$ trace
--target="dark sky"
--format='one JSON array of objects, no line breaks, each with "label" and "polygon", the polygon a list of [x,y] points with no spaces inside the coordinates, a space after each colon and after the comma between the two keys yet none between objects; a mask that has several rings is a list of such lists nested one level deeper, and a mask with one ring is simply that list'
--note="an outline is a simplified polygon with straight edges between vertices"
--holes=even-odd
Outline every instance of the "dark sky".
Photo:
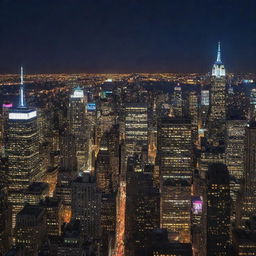
[{"label": "dark sky", "polygon": [[227,70],[233,72],[256,72],[256,0],[250,0],[119,0],[0,0],[0,73],[18,72],[20,64],[24,65],[26,71],[30,73],[83,72],[200,72],[208,72],[214,60],[218,40],[222,41],[223,59]]}]

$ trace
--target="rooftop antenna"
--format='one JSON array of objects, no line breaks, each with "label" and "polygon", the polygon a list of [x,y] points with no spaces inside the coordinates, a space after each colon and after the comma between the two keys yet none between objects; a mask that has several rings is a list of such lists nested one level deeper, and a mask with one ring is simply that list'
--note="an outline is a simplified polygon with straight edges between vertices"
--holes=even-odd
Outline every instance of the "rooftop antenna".
[{"label": "rooftop antenna", "polygon": [[25,103],[24,92],[24,82],[23,78],[24,80],[23,75],[24,77],[23,72],[23,68],[21,65],[21,69],[20,80],[21,78],[20,85],[20,94],[19,107],[25,107]]},{"label": "rooftop antenna", "polygon": [[217,58],[216,63],[222,63],[221,58],[221,54],[220,41],[218,43],[218,47]]}]

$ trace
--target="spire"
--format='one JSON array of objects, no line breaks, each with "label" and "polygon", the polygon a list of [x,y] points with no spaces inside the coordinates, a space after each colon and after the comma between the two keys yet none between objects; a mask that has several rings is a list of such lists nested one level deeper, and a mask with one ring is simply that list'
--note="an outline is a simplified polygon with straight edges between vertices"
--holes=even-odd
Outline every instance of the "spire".
[{"label": "spire", "polygon": [[220,40],[218,43],[218,49],[216,63],[222,63],[221,58],[221,53],[220,44]]},{"label": "spire", "polygon": [[25,103],[24,92],[24,88],[23,73],[23,68],[21,65],[21,72],[20,79],[21,77],[20,86],[20,96],[19,103],[19,107],[25,107]]}]

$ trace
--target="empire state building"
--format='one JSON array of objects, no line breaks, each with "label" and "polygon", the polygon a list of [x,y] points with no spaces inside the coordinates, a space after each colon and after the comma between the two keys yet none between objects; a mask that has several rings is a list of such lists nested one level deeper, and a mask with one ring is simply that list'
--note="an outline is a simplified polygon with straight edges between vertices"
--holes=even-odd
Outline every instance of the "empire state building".
[{"label": "empire state building", "polygon": [[220,43],[219,41],[218,46],[217,58],[213,66],[212,71],[212,77],[211,98],[211,108],[210,119],[211,121],[218,120],[225,120],[226,118],[226,73],[224,65],[222,62],[221,57]]},{"label": "empire state building", "polygon": [[217,58],[213,66],[212,71],[211,85],[210,102],[210,112],[208,128],[209,128],[209,140],[214,146],[223,145],[225,138],[225,132],[226,110],[226,73],[224,65],[221,59],[221,55],[220,42],[218,44]]}]

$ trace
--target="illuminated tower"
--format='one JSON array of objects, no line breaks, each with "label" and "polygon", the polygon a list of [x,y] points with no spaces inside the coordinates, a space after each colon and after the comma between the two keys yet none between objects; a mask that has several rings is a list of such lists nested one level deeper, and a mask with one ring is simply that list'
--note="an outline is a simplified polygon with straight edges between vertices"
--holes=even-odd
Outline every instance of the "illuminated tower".
[{"label": "illuminated tower", "polygon": [[86,236],[96,238],[99,236],[101,231],[99,226],[100,222],[100,208],[101,194],[98,192],[95,180],[89,173],[85,173],[81,176],[78,176],[72,183],[72,219],[80,220],[81,224],[82,230]]},{"label": "illuminated tower", "polygon": [[191,126],[190,122],[186,120],[175,119],[171,118],[164,118],[159,122],[158,133],[158,147],[157,151],[160,170],[160,189],[161,193],[160,200],[160,220],[161,228],[166,228],[169,233],[169,238],[173,240],[178,240],[181,242],[190,242],[191,216],[191,188],[192,166],[192,149]]},{"label": "illuminated tower", "polygon": [[191,123],[192,133],[193,142],[196,142],[198,138],[198,126],[199,114],[199,110],[198,105],[199,107],[198,100],[199,102],[198,95],[196,94],[197,93],[193,91],[189,93],[189,115],[191,119]]},{"label": "illuminated tower", "polygon": [[183,113],[183,108],[182,95],[182,91],[180,86],[176,86],[174,89],[173,95],[172,97],[172,101],[173,113],[175,117],[182,117]]},{"label": "illuminated tower", "polygon": [[212,76],[211,95],[210,102],[211,106],[210,111],[210,134],[211,138],[215,144],[219,144],[219,142],[223,140],[225,133],[226,106],[226,73],[224,65],[221,59],[220,43],[219,41],[218,46],[217,58],[213,66],[212,71]]},{"label": "illuminated tower", "polygon": [[201,95],[200,112],[200,120],[202,123],[202,127],[205,128],[206,123],[209,112],[210,98],[210,94],[209,90],[201,90]]},{"label": "illuminated tower", "polygon": [[222,64],[221,55],[220,42],[218,42],[218,45],[217,58],[213,66],[212,71],[212,76],[218,78],[227,76],[226,75],[225,68],[223,62]]},{"label": "illuminated tower", "polygon": [[125,105],[125,131],[126,153],[126,157],[131,156],[135,153],[140,154],[143,148],[148,147],[148,109],[146,104],[140,103],[130,103]]},{"label": "illuminated tower", "polygon": [[226,154],[226,163],[229,173],[231,177],[230,182],[230,192],[232,200],[232,210],[234,215],[236,209],[236,204],[237,196],[240,191],[241,183],[244,177],[244,166],[245,144],[245,132],[247,121],[245,120],[227,120],[227,146],[225,154]]},{"label": "illuminated tower", "polygon": [[37,124],[37,112],[35,109],[29,108],[26,105],[24,94],[23,75],[23,70],[21,67],[21,80],[19,104],[17,108],[11,108],[9,111],[8,119],[6,123],[5,134],[5,139],[6,145],[5,145],[9,168],[8,171],[8,185],[9,192],[8,199],[12,206],[12,223],[14,228],[16,214],[22,209],[24,202],[24,192],[32,182],[41,178],[39,159],[39,138]]},{"label": "illuminated tower", "polygon": [[79,87],[78,87],[73,90],[73,92],[70,97],[69,106],[69,111],[68,113],[70,132],[75,138],[76,155],[77,161],[77,169],[80,170],[83,168],[86,168],[87,163],[86,156],[86,149],[85,128],[85,107],[86,109],[84,91]]}]

